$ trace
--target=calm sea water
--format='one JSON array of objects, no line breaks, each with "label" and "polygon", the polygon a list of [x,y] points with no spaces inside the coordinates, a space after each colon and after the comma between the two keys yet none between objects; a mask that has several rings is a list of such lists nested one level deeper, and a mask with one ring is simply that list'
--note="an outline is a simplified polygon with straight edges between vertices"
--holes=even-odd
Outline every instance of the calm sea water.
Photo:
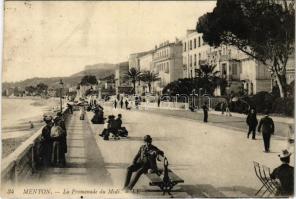
[{"label": "calm sea water", "polygon": [[[15,126],[25,122],[27,119],[33,119],[37,117],[41,118],[44,108],[44,106],[33,106],[32,103],[34,103],[34,100],[28,99],[2,99],[2,127],[6,127]],[[28,123],[30,120],[27,121]]]}]

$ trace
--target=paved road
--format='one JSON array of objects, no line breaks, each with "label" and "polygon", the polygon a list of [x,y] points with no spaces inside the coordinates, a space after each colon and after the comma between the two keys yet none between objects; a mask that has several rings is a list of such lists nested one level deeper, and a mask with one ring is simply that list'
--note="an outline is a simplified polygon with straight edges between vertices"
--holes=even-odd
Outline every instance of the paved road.
[{"label": "paved road", "polygon": [[[209,113],[209,123],[214,126],[230,128],[234,130],[238,130],[243,132],[247,135],[248,127],[246,123],[246,117],[244,118],[232,116],[232,117],[227,116],[223,115],[211,114],[211,110]],[[165,109],[149,108],[151,109],[139,110],[136,111],[143,111],[153,113],[155,113],[166,116],[168,115],[170,116],[174,116],[180,118],[180,117],[194,120],[203,121],[203,111],[201,110],[196,111],[198,112],[192,112],[184,110],[173,110]],[[288,132],[289,128],[287,123],[277,122],[275,122],[275,135],[283,137],[288,137]]]},{"label": "paved road", "polygon": [[[154,144],[164,151],[170,163],[170,168],[185,180],[184,190],[188,194],[195,197],[216,196],[249,196],[253,194],[255,190],[259,188],[260,184],[254,173],[253,166],[253,161],[259,162],[273,168],[280,164],[277,154],[283,149],[287,147],[286,139],[277,137],[272,139],[271,146],[271,153],[263,153],[263,145],[261,136],[256,140],[248,140],[243,132],[226,127],[222,128],[211,123],[206,124],[186,118],[178,118],[174,116],[164,116],[164,113],[156,114],[150,112],[128,111],[120,109],[115,110],[109,107],[105,107],[105,115],[122,113],[124,126],[126,126],[130,133],[130,137],[127,139],[104,141],[97,135],[102,131],[102,125],[91,125],[98,145],[104,160],[105,167],[111,175],[113,185],[117,187],[122,187],[127,166],[130,164],[139,147],[143,144],[142,139],[144,135],[149,134],[153,137]],[[146,178],[142,177],[135,188],[140,189],[149,183]],[[87,113],[90,119],[93,113]]]},{"label": "paved road", "polygon": [[[94,125],[89,121],[94,113],[88,112],[85,120],[80,121],[78,112],[74,112],[67,126],[68,138],[67,168],[51,168],[42,172],[37,183],[45,187],[56,186],[55,190],[61,197],[64,187],[76,193],[70,198],[76,198],[83,194],[78,190],[102,189],[107,190],[111,188],[118,191],[122,188],[127,167],[142,144],[144,135],[149,134],[153,137],[153,144],[157,146],[164,151],[170,163],[169,167],[178,175],[184,179],[185,183],[179,187],[179,192],[174,193],[174,197],[199,197],[252,196],[260,185],[254,174],[252,161],[257,161],[273,168],[280,164],[277,153],[287,146],[285,139],[273,138],[271,145],[271,154],[263,153],[263,144],[260,136],[255,140],[247,140],[242,132],[228,128],[223,128],[189,119],[147,112],[116,110],[105,106],[105,115],[123,113],[123,123],[129,131],[129,139],[103,141],[98,135],[102,131],[103,125]],[[161,193],[148,186],[149,180],[142,175],[134,190],[148,190],[152,192],[143,192],[120,195],[120,197],[129,196],[133,194],[141,194],[141,196],[150,196],[161,197]],[[98,197],[98,195],[86,195],[92,198]],[[107,197],[115,197],[119,195],[113,194]]]}]

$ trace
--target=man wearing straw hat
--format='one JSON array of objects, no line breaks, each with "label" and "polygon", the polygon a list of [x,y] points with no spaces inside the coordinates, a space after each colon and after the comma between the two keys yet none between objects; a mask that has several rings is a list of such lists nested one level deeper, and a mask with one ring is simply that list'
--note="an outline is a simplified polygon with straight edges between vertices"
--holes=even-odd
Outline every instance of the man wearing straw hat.
[{"label": "man wearing straw hat", "polygon": [[293,167],[289,165],[291,153],[287,150],[283,150],[281,154],[279,156],[282,163],[280,166],[274,169],[270,176],[271,176],[272,179],[277,179],[279,180],[281,185],[279,189],[277,194],[284,196],[286,196],[293,195],[294,191],[294,167]]}]

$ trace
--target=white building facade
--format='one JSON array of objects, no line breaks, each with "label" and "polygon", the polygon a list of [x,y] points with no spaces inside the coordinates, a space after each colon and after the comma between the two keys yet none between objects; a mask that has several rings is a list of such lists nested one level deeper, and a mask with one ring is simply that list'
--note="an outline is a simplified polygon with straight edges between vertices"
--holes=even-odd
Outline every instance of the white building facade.
[{"label": "white building facade", "polygon": [[176,41],[175,42],[171,42],[167,41],[159,45],[158,48],[156,45],[153,55],[153,62],[152,71],[155,73],[159,74],[160,80],[160,81],[154,83],[153,87],[155,88],[154,92],[161,93],[164,87],[171,82],[175,81],[181,78],[183,78],[182,47],[182,42],[176,39]]},{"label": "white building facade", "polygon": [[183,58],[183,77],[186,78],[192,78],[196,77],[196,70],[199,69],[199,65],[207,63],[208,55],[209,49],[210,51],[210,46],[205,43],[202,38],[202,34],[197,32],[195,31],[197,30],[187,30],[187,33],[185,37],[182,41],[183,45],[183,50],[182,54]]}]

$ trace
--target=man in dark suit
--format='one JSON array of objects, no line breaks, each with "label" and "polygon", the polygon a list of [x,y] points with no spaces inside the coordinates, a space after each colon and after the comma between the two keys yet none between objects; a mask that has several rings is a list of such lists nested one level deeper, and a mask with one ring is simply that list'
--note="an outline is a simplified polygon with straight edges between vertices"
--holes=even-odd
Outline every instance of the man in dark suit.
[{"label": "man in dark suit", "polygon": [[208,108],[207,103],[206,101],[202,107],[204,114],[204,121],[205,123],[208,122]]},{"label": "man in dark suit", "polygon": [[262,134],[264,143],[265,151],[266,152],[268,153],[270,150],[269,151],[270,145],[270,139],[272,134],[274,134],[274,123],[272,119],[272,118],[269,117],[269,113],[268,110],[265,110],[265,116],[260,120],[258,128],[258,132],[261,132],[261,128],[262,130]]},{"label": "man in dark suit", "polygon": [[[152,139],[150,135],[145,135],[144,140],[145,144],[141,146],[138,152],[133,161],[133,164],[128,167],[127,169],[127,173],[125,182],[124,187],[125,190],[132,190],[134,186],[137,182],[140,177],[143,173],[147,173],[150,168],[152,172],[156,172],[159,175],[156,162],[156,159],[158,155],[164,156],[164,152],[160,150],[152,144]],[[134,177],[130,183],[131,177],[133,172],[137,172],[136,173]]]},{"label": "man in dark suit", "polygon": [[270,176],[273,179],[277,179],[279,180],[281,185],[277,193],[277,195],[286,196],[292,196],[294,193],[294,167],[293,167],[289,165],[291,153],[290,154],[287,150],[283,150],[281,154],[279,156],[282,163],[280,166],[274,169]]}]

